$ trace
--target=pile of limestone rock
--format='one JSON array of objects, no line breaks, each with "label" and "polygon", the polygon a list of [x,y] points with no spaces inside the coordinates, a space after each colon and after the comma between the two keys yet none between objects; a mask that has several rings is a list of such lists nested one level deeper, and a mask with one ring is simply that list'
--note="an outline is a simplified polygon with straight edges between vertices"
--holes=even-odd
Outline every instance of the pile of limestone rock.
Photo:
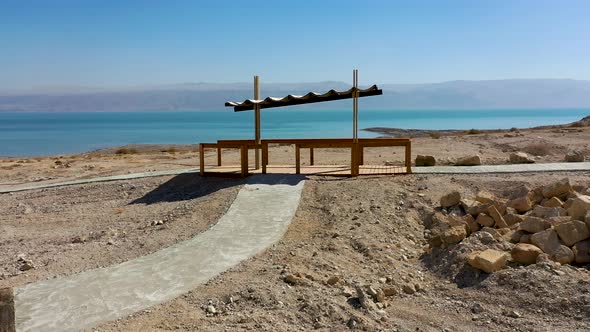
[{"label": "pile of limestone rock", "polygon": [[488,192],[479,192],[474,199],[462,198],[459,192],[451,192],[440,199],[440,207],[429,217],[425,234],[431,248],[459,243],[467,237],[484,231],[496,239],[505,241],[510,244],[505,251],[490,248],[482,251],[473,251],[468,258],[469,265],[489,273],[503,268],[508,261],[525,264],[531,264],[541,261],[550,260],[564,264],[577,263],[581,264],[590,263],[590,188],[585,186],[571,185],[568,178],[531,190],[525,187],[518,188],[509,199],[498,197]]}]

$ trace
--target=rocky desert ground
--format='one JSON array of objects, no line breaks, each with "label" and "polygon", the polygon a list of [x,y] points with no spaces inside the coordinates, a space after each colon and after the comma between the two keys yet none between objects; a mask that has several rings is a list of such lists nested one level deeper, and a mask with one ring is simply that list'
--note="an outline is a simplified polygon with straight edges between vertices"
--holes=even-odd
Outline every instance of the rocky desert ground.
[{"label": "rocky desert ground", "polygon": [[[231,331],[238,330],[291,331],[336,331],[351,330],[380,331],[590,331],[590,218],[590,171],[513,174],[371,176],[355,178],[308,177],[298,211],[284,238],[268,249],[179,298],[125,318],[96,327],[95,331]],[[129,260],[189,238],[208,229],[227,209],[246,179],[202,178],[195,174],[178,175],[78,185],[0,194],[0,287],[16,287],[39,280],[58,277]],[[438,165],[454,164],[461,158],[478,155],[483,164],[509,163],[511,153],[523,152],[534,162],[562,162],[569,151],[588,157],[590,150],[590,126],[584,125],[485,132],[426,133],[413,139],[413,155],[433,155]],[[0,189],[31,182],[44,183],[99,176],[197,167],[194,146],[130,146],[83,154],[32,158],[0,158]],[[401,163],[403,152],[390,149],[370,149],[364,154],[369,164]],[[316,154],[316,163],[347,163],[348,153],[329,149]],[[274,146],[272,155],[278,163],[289,163],[294,159],[292,146]],[[237,154],[225,150],[223,159],[230,163],[237,159]],[[207,159],[213,164],[216,156],[212,150]]]}]

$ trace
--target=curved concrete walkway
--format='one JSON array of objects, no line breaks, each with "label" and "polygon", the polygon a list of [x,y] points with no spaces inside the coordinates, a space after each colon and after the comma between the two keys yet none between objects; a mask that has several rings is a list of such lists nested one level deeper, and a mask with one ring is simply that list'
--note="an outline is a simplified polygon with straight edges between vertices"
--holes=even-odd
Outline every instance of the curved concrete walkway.
[{"label": "curved concrete walkway", "polygon": [[32,283],[16,290],[15,304],[18,331],[77,331],[90,328],[104,322],[113,320],[174,298],[193,289],[231,267],[263,250],[277,241],[283,236],[297,209],[304,182],[301,177],[253,176],[241,190],[227,212],[213,227],[190,240],[182,242],[149,255],[137,258],[115,266],[88,271],[71,276]]}]

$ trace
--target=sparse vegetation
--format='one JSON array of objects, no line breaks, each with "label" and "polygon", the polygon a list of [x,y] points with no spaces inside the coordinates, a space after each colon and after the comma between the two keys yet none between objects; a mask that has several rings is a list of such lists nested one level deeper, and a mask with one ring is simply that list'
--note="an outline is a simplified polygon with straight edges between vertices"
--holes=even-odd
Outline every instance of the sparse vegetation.
[{"label": "sparse vegetation", "polygon": [[475,129],[471,129],[467,131],[468,136],[469,135],[474,135],[480,134],[484,133],[480,130]]},{"label": "sparse vegetation", "polygon": [[431,138],[435,139],[439,139],[441,136],[441,134],[437,132],[432,132],[429,134]]},{"label": "sparse vegetation", "polygon": [[137,150],[133,148],[118,148],[115,153],[118,155],[131,154],[136,154],[137,152]]},{"label": "sparse vegetation", "polygon": [[551,144],[544,142],[540,142],[538,143],[533,143],[526,146],[522,149],[522,151],[535,156],[545,156],[551,154],[553,147]]}]

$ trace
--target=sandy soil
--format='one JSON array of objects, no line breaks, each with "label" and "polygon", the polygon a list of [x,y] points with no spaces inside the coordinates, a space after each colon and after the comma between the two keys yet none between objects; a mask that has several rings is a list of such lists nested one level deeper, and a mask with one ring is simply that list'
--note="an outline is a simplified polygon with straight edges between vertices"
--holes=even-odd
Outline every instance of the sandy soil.
[{"label": "sandy soil", "polygon": [[[488,275],[466,265],[464,260],[455,260],[451,249],[437,249],[430,253],[425,250],[423,214],[436,205],[439,198],[450,190],[458,190],[466,196],[475,195],[481,188],[503,196],[522,184],[540,185],[567,175],[573,183],[589,185],[589,173],[556,174],[452,176],[403,176],[348,179],[316,178],[307,181],[299,210],[285,237],[275,246],[181,297],[133,316],[98,327],[98,331],[180,330],[185,331],[233,331],[238,330],[293,331],[299,330],[340,331],[350,329],[373,331],[582,331],[590,329],[590,273],[587,266],[547,266],[541,265],[517,266]],[[387,297],[384,308],[365,309],[360,306],[355,289],[356,285],[378,289],[393,288],[397,294]],[[296,284],[285,282],[288,275],[299,277]],[[339,280],[332,286],[326,282],[335,276]],[[206,312],[209,305],[215,306],[216,314]]]},{"label": "sandy soil", "polygon": [[[222,216],[231,204],[243,181],[211,178],[203,178],[193,174],[171,177],[151,178],[55,188],[6,194],[0,194],[0,247],[2,251],[0,258],[0,287],[22,285],[33,281],[60,276],[118,263],[147,254],[180,241],[188,239],[205,230]],[[23,272],[26,261],[32,262],[34,268]]]},{"label": "sandy soil", "polygon": [[[269,330],[276,331],[311,330],[340,331],[346,329],[406,331],[509,331],[566,331],[590,329],[590,274],[587,266],[546,267],[540,264],[514,268],[487,275],[466,267],[452,252],[425,252],[423,213],[435,206],[440,196],[453,189],[472,195],[482,188],[502,194],[521,183],[540,185],[567,175],[573,183],[589,185],[589,172],[514,175],[366,177],[353,179],[313,177],[307,182],[297,215],[284,239],[271,248],[182,297],[119,321],[101,326],[98,331],[175,330]],[[0,286],[14,286],[118,263],[140,256],[189,238],[205,230],[226,211],[244,180],[199,177],[195,175],[180,175],[44,189],[0,195]],[[32,182],[47,183],[71,179],[159,170],[195,168],[198,160],[194,146],[132,146],[76,155],[30,158],[0,158],[0,187]],[[590,127],[559,127],[473,134],[454,133],[413,138],[413,158],[418,154],[434,155],[440,165],[467,155],[480,154],[484,164],[504,164],[513,150],[535,154],[538,162],[562,162],[566,150],[575,148],[590,155]],[[367,309],[359,307],[355,285],[394,289],[396,294],[387,298],[386,307]],[[380,164],[390,161],[402,163],[403,151],[388,148],[366,150],[366,164]],[[348,164],[349,151],[326,149],[316,152],[316,164]],[[270,163],[294,164],[294,149],[290,146],[273,146]],[[224,150],[224,162],[237,164],[238,153]],[[208,164],[216,163],[215,151],[207,152]],[[288,275],[296,276],[297,284],[291,284],[284,281]],[[206,310],[208,305],[215,306],[217,314],[211,315]],[[331,277],[339,278],[333,286],[326,283]],[[25,262],[31,262],[34,268],[26,271]]]}]

